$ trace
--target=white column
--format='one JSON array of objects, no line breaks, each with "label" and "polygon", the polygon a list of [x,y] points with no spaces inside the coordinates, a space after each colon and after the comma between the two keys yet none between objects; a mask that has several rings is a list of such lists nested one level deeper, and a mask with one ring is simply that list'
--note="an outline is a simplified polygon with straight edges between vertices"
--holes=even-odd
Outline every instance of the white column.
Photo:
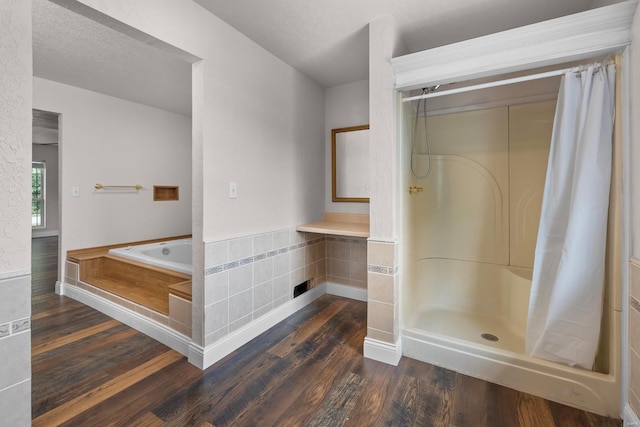
[{"label": "white column", "polygon": [[4,425],[19,426],[29,426],[31,418],[31,368],[30,297],[31,293],[30,266],[30,250],[31,228],[29,212],[31,199],[30,170],[31,158],[32,61],[31,0],[3,0],[0,4],[0,120],[0,212],[0,359],[2,363],[0,370],[0,419]]}]

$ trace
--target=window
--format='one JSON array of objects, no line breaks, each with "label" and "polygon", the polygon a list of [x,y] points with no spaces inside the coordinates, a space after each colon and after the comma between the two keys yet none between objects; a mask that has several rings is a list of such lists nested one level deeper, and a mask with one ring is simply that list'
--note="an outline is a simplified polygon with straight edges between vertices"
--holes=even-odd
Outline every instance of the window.
[{"label": "window", "polygon": [[32,162],[32,228],[45,228],[45,173],[46,169],[45,162]]}]

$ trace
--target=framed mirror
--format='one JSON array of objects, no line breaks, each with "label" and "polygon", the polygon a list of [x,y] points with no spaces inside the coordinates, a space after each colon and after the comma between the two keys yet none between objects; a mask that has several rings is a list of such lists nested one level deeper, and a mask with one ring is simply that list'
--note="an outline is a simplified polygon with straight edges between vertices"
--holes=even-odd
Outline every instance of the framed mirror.
[{"label": "framed mirror", "polygon": [[369,202],[369,125],[332,129],[332,202]]}]

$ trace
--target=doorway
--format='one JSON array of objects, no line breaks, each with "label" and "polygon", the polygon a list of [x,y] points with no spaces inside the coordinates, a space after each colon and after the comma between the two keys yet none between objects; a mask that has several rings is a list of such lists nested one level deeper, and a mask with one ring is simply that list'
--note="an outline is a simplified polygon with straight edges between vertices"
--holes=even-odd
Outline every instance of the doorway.
[{"label": "doorway", "polygon": [[59,155],[59,113],[35,109],[32,112],[32,205],[31,209],[32,225],[32,246],[31,250],[32,268],[32,298],[37,298],[48,293],[53,293],[58,275],[58,265],[59,253],[58,248],[60,228],[60,203],[59,184],[60,180]]}]

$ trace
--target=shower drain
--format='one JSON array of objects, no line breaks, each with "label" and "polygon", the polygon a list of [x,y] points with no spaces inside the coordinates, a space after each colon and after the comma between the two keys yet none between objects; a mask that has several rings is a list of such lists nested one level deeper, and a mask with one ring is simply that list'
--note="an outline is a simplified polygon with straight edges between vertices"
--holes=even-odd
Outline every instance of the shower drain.
[{"label": "shower drain", "polygon": [[481,336],[483,339],[494,342],[498,341],[499,339],[497,336],[489,333],[482,333]]}]

